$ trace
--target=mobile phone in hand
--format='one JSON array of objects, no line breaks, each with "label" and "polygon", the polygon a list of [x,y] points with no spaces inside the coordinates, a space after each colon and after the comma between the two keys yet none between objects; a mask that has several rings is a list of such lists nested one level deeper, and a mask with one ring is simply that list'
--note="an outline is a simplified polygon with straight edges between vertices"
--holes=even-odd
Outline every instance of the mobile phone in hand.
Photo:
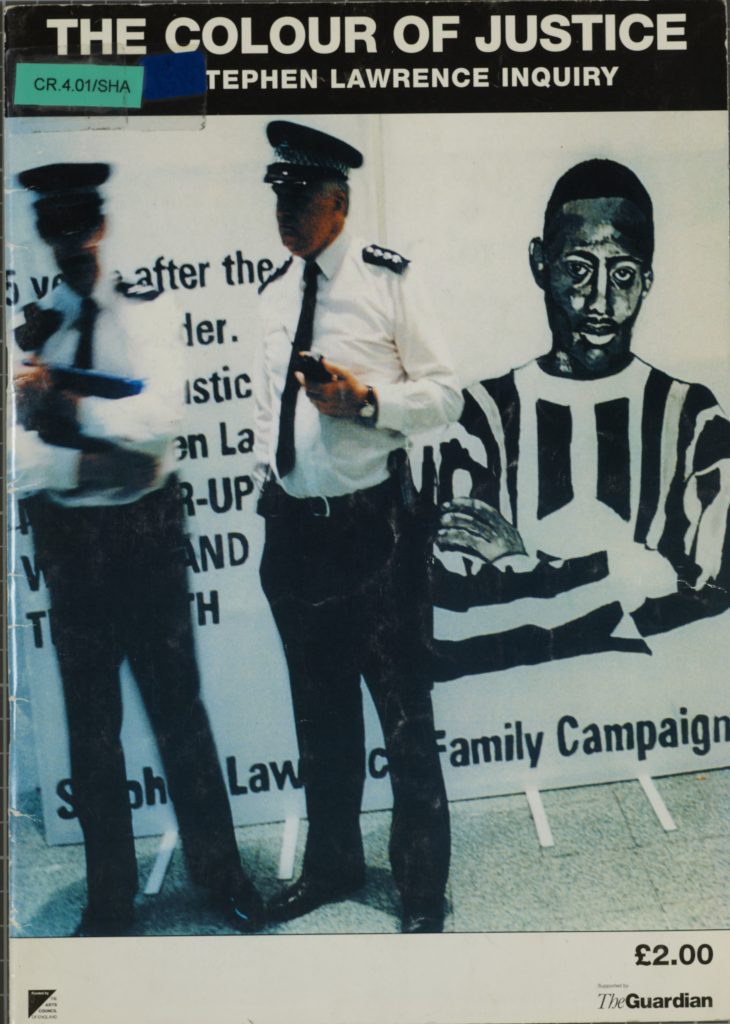
[{"label": "mobile phone in hand", "polygon": [[300,354],[297,358],[294,367],[295,371],[303,373],[307,380],[314,383],[325,383],[333,380],[332,374],[323,366],[322,362],[323,356],[317,358],[310,354]]}]

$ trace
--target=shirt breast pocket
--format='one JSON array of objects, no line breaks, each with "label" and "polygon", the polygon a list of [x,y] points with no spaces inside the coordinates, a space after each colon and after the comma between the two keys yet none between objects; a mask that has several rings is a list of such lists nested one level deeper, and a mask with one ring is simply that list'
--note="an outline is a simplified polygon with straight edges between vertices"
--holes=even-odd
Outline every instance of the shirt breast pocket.
[{"label": "shirt breast pocket", "polygon": [[397,351],[392,336],[376,321],[352,317],[344,318],[336,325],[336,329],[325,331],[315,337],[311,352],[317,356],[323,355],[331,362],[349,371],[359,378],[376,375],[379,379],[390,377],[398,363]]}]

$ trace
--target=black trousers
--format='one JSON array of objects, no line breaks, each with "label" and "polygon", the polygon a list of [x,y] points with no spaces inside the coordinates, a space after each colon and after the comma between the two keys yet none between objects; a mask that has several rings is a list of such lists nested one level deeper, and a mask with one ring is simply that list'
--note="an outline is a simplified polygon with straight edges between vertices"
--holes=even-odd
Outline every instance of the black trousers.
[{"label": "black trousers", "polygon": [[137,872],[124,756],[120,739],[122,716],[119,670],[124,657],[128,659],[155,734],[179,825],[187,864],[193,879],[213,892],[231,892],[242,878],[229,803],[208,718],[201,700],[183,553],[183,519],[175,481],[129,506],[66,508],[38,496],[27,502],[37,556],[50,591],[53,634],[67,710],[73,798],[85,841],[89,908],[102,915],[129,909],[137,887]]},{"label": "black trousers", "polygon": [[353,494],[344,507],[341,500],[329,519],[311,514],[306,503],[291,503],[266,519],[266,540],[261,567],[261,581],[281,636],[287,660],[309,821],[303,872],[335,884],[359,877],[364,866],[359,817],[365,776],[365,755],[361,676],[365,679],[382,724],[393,792],[390,856],[394,877],[407,910],[427,910],[441,907],[448,874],[450,851],[449,812],[435,735],[425,644],[422,635],[425,569],[398,500],[395,484]]}]

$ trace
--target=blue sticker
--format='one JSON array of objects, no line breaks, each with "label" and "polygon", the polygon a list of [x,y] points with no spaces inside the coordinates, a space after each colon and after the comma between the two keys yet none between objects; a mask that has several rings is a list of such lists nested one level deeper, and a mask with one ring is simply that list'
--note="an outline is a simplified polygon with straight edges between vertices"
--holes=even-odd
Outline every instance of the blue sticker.
[{"label": "blue sticker", "polygon": [[139,61],[145,70],[143,93],[143,101],[151,101],[183,98],[205,94],[207,85],[206,79],[204,54],[200,51],[153,55],[146,56]]}]

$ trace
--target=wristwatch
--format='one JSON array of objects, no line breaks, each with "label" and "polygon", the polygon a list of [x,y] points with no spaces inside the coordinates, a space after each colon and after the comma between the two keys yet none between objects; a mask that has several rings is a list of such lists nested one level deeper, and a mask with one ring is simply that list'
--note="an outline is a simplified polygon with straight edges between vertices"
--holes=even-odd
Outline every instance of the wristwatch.
[{"label": "wristwatch", "polygon": [[374,389],[371,385],[367,385],[367,392],[365,396],[358,412],[359,417],[369,421],[374,424],[375,420],[377,416],[378,408],[377,398]]}]

